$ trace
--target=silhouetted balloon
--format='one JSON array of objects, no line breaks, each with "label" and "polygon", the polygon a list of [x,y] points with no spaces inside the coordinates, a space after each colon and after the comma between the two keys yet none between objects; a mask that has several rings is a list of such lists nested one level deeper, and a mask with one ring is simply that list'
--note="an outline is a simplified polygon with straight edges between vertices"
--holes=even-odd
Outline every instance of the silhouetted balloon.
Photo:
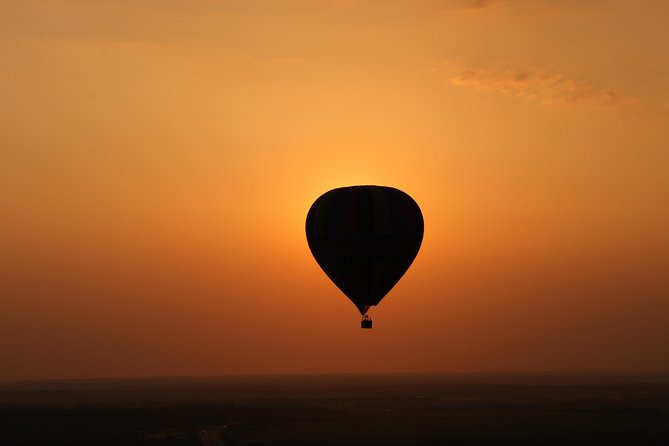
[{"label": "silhouetted balloon", "polygon": [[424,231],[423,217],[419,207],[409,195],[395,188],[382,186],[353,186],[334,189],[324,194],[315,201],[309,210],[306,221],[306,233],[308,244],[315,259],[327,275],[356,306],[363,316],[371,306],[377,305],[399,280],[410,266],[419,251]]}]

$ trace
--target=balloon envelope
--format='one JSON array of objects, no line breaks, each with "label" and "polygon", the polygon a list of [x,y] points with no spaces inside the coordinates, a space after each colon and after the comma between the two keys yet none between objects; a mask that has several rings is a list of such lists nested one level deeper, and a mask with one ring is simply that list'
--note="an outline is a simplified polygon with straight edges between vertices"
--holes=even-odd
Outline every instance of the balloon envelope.
[{"label": "balloon envelope", "polygon": [[370,307],[378,304],[400,279],[409,267],[418,253],[422,240],[424,229],[423,217],[418,205],[409,195],[395,188],[382,186],[353,186],[334,189],[325,193],[314,202],[308,213],[306,221],[306,236],[312,254],[325,273],[356,306],[363,316]]}]

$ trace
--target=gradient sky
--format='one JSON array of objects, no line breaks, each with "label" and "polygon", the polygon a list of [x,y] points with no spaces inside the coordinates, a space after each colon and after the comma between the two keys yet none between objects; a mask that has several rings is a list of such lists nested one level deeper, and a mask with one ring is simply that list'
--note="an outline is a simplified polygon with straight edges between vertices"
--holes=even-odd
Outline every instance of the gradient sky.
[{"label": "gradient sky", "polygon": [[[14,379],[333,372],[643,370],[669,370],[669,57],[669,2],[662,0],[496,0],[144,0],[10,0],[0,3],[0,379]],[[360,331],[358,310],[333,286],[311,257],[304,235],[304,219],[311,203],[328,189],[353,184],[386,184],[405,190],[420,204],[426,221],[423,247],[410,270],[379,307],[372,309],[375,330]]]}]

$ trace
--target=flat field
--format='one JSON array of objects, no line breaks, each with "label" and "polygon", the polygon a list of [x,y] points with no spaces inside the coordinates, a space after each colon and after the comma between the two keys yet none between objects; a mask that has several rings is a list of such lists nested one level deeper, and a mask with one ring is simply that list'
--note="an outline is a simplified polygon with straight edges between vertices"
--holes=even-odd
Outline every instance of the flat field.
[{"label": "flat field", "polygon": [[245,445],[608,445],[669,445],[669,374],[391,374],[387,375],[333,375],[58,381],[0,383],[0,446],[42,445],[202,445],[206,446]]}]

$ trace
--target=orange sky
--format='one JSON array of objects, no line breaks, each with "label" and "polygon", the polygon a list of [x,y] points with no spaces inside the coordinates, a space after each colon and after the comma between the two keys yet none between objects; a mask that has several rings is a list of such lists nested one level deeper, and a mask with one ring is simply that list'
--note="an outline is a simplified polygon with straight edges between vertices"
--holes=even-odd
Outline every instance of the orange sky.
[{"label": "orange sky", "polygon": [[[663,53],[669,41],[669,2],[545,0],[231,0],[225,1],[15,0],[0,6],[0,379],[284,373],[521,370],[668,370],[669,356],[669,59]],[[361,332],[356,308],[332,285],[311,257],[304,235],[304,220],[311,202],[328,189],[353,184],[386,184],[405,190],[421,205],[425,219],[424,244],[410,271],[373,312],[375,330]]]}]

